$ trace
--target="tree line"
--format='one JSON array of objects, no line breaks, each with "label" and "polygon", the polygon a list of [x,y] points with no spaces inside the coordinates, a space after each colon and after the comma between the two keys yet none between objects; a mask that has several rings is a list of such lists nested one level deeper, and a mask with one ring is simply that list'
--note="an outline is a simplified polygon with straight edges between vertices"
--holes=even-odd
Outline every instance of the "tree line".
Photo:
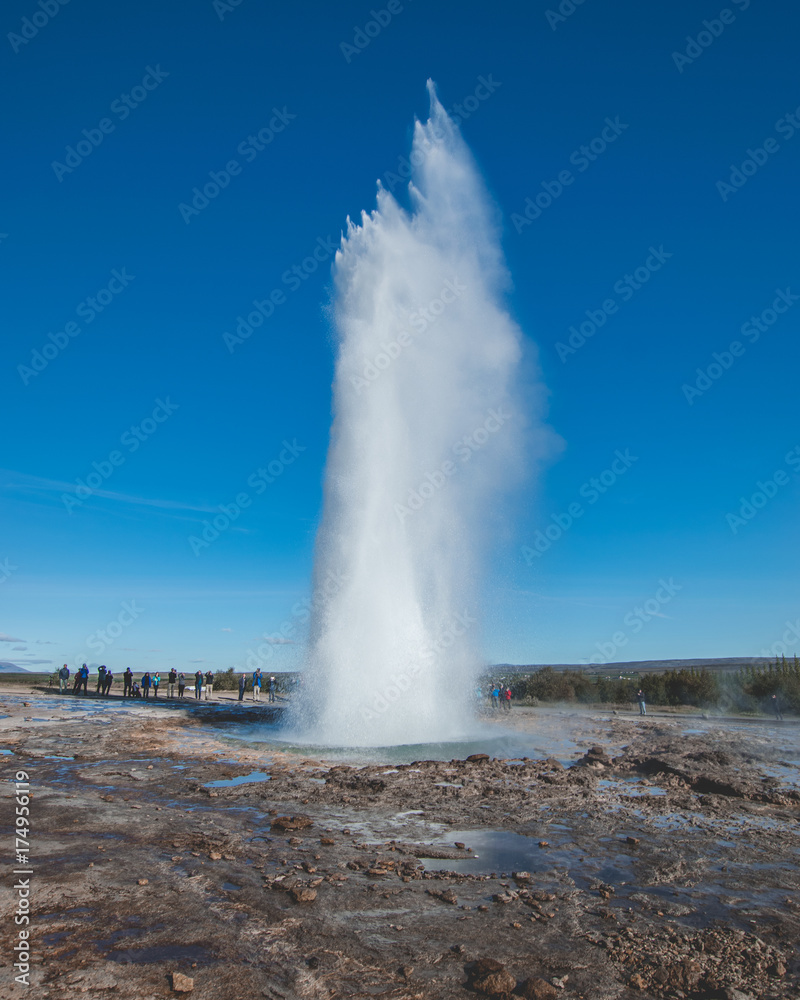
[{"label": "tree line", "polygon": [[640,674],[629,678],[609,678],[572,670],[558,671],[550,667],[545,667],[532,674],[517,678],[510,683],[514,700],[532,703],[543,702],[574,702],[584,704],[602,704],[625,705],[635,702],[638,689],[643,689],[648,704],[666,706],[685,706],[743,712],[772,711],[772,694],[777,695],[783,708],[800,712],[800,662],[796,656],[791,660],[782,657],[764,666],[750,666],[733,673],[692,668]]}]

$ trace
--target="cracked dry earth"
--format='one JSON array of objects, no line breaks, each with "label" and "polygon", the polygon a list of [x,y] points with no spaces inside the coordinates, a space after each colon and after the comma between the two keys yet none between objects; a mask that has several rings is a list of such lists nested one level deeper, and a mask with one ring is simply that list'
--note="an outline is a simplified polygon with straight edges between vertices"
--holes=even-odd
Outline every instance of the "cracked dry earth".
[{"label": "cracked dry earth", "polygon": [[[693,731],[679,719],[516,711],[503,724],[546,743],[547,727],[572,740],[570,753],[508,760],[488,757],[355,766],[237,743],[190,711],[136,710],[63,711],[55,697],[28,702],[6,696],[0,732],[4,773],[3,838],[11,851],[9,784],[18,768],[29,773],[31,786],[33,997],[65,1000],[79,997],[140,1000],[180,995],[181,987],[202,1000],[362,997],[427,998],[511,997],[610,1000],[620,998],[785,999],[798,996],[800,910],[798,860],[797,728],[754,723]],[[12,981],[11,875],[4,879],[0,996],[21,997],[27,992]]]}]

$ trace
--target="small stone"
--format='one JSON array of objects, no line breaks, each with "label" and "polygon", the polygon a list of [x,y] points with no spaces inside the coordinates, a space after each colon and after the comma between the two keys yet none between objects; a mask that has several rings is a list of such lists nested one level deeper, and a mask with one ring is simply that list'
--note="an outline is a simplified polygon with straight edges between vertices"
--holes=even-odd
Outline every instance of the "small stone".
[{"label": "small stone", "polygon": [[414,971],[414,967],[407,965],[403,965],[398,970],[398,974],[402,976],[403,978],[408,979],[410,978]]},{"label": "small stone", "polygon": [[191,992],[194,987],[193,979],[177,972],[172,972],[172,989],[176,992]]},{"label": "small stone", "polygon": [[477,753],[469,756],[465,759],[469,762],[480,762],[487,761],[490,759],[488,754],[481,753]]},{"label": "small stone", "polygon": [[541,848],[545,848],[550,846],[549,841],[548,843],[546,840],[542,840],[538,842],[538,846]]},{"label": "small stone", "polygon": [[487,959],[478,960],[470,971],[472,987],[477,991],[493,997],[501,997],[512,992],[516,986],[516,978],[508,972],[502,964],[493,959]]},{"label": "small stone", "polygon": [[314,901],[317,897],[317,892],[315,889],[304,887],[295,887],[290,890],[290,894],[295,901],[299,903],[309,903]]},{"label": "small stone", "polygon": [[144,886],[148,884],[149,880],[145,878],[138,880],[138,885],[140,886]]},{"label": "small stone", "polygon": [[328,837],[320,837],[320,844],[324,846],[333,846],[335,843],[335,839]]},{"label": "small stone", "polygon": [[787,970],[785,965],[781,961],[777,961],[772,965],[768,969],[770,975],[777,977],[781,977],[785,976]]},{"label": "small stone", "polygon": [[217,861],[222,859],[222,855],[218,852],[213,851],[209,853],[209,859],[213,861]]},{"label": "small stone", "polygon": [[312,826],[313,822],[307,815],[301,814],[291,815],[276,816],[272,821],[272,829],[295,830],[306,828]]},{"label": "small stone", "polygon": [[518,872],[513,872],[512,877],[514,881],[521,884],[530,883],[532,880],[531,874],[526,871],[520,871]]},{"label": "small stone", "polygon": [[640,843],[640,839],[632,836],[627,836],[625,840],[626,843],[632,845],[637,845]]},{"label": "small stone", "polygon": [[462,842],[454,842],[455,849],[464,850],[466,845]]}]

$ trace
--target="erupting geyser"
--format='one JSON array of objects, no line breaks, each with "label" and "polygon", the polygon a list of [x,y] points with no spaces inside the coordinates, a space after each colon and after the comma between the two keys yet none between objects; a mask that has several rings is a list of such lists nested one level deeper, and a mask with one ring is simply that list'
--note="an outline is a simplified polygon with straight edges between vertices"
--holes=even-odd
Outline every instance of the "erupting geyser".
[{"label": "erupting geyser", "polygon": [[468,736],[480,646],[478,569],[493,498],[517,476],[523,419],[512,388],[520,357],[520,332],[500,303],[507,280],[494,210],[469,151],[428,83],[432,109],[428,123],[416,123],[412,151],[411,212],[404,210],[389,192],[379,187],[376,210],[348,228],[335,259],[335,323],[339,339],[333,395],[334,418],[326,472],[324,513],[317,540],[309,658],[297,726],[315,743],[355,746],[379,746],[452,740]]}]

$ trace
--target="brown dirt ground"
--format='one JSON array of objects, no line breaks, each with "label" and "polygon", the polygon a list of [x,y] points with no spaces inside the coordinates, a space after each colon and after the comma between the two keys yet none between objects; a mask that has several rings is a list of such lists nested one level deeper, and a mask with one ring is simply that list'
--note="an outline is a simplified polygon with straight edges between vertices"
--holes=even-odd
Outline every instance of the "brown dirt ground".
[{"label": "brown dirt ground", "polygon": [[[595,713],[515,711],[502,724],[545,745],[549,732],[572,739],[570,759],[541,754],[521,759],[454,760],[353,766],[225,740],[233,724],[192,703],[179,711],[87,700],[1,692],[0,763],[3,767],[3,839],[11,856],[14,772],[27,771],[31,785],[33,994],[36,998],[134,1000],[175,996],[173,972],[192,977],[194,996],[207,1000],[360,997],[467,999],[478,995],[579,998],[705,998],[766,1000],[798,996],[800,908],[798,860],[798,731],[795,724],[695,725],[684,720]],[[0,963],[0,997],[22,997],[27,991],[13,982],[13,878],[6,864]],[[270,780],[216,788],[207,785],[256,771],[268,771]],[[244,705],[249,721],[270,710]],[[227,718],[240,707],[226,701]]]}]

